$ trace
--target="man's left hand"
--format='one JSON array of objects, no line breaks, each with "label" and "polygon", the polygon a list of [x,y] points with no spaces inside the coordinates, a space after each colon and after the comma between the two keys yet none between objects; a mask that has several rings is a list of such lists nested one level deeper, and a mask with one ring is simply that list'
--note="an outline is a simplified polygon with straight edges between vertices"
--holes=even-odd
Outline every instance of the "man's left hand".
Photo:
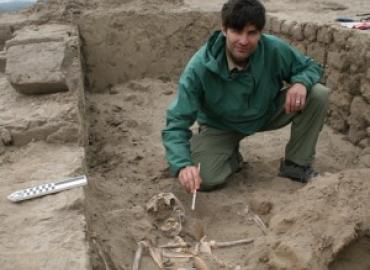
[{"label": "man's left hand", "polygon": [[296,83],[290,87],[287,91],[285,103],[285,112],[288,113],[294,113],[299,111],[303,109],[305,105],[306,101],[307,91],[306,87],[302,84],[298,83]]}]

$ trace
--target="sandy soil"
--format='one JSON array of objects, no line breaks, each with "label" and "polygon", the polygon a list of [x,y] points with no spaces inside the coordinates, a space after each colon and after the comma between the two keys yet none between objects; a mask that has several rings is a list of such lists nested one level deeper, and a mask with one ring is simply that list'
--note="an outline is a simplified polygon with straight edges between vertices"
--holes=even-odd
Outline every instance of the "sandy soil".
[{"label": "sandy soil", "polygon": [[[246,139],[242,143],[241,152],[248,163],[228,184],[224,189],[209,193],[198,193],[196,211],[190,211],[191,196],[185,193],[168,173],[160,138],[160,131],[164,125],[164,113],[166,107],[175,94],[176,82],[145,79],[114,86],[104,93],[87,95],[87,113],[90,127],[88,151],[89,185],[86,190],[87,202],[88,235],[91,242],[93,269],[130,269],[139,240],[149,240],[155,245],[168,242],[175,238],[160,230],[159,217],[146,211],[145,205],[153,196],[162,192],[171,192],[176,195],[185,208],[185,216],[182,221],[183,228],[177,236],[190,243],[194,243],[204,236],[217,241],[228,241],[253,237],[253,243],[214,250],[212,255],[200,254],[211,269],[328,269],[333,270],[370,268],[370,216],[368,208],[370,197],[369,168],[361,168],[358,162],[359,150],[327,127],[323,130],[318,146],[316,166],[324,175],[306,186],[276,176],[279,161],[283,154],[284,146],[289,136],[289,128],[274,132],[259,134]],[[322,1],[280,0],[265,2],[270,13],[298,20],[332,23],[337,15],[353,15],[370,12],[368,1]],[[223,1],[201,1],[197,0],[169,1],[158,7],[159,0],[125,1],[55,1],[47,8],[42,2],[29,12],[32,16],[51,17],[56,14],[65,15],[98,9],[148,5],[147,9],[153,8],[166,10],[176,8],[194,8],[202,10],[219,10]],[[167,260],[167,269],[193,269],[193,259]],[[151,270],[158,269],[146,250],[143,257],[140,269]],[[8,160],[13,153],[7,153],[0,144],[1,161]],[[11,165],[16,168],[17,164],[15,159]],[[267,228],[259,223],[260,218]]]},{"label": "sandy soil", "polygon": [[[344,0],[332,0],[334,1],[327,0],[323,1],[317,0],[310,1],[300,0],[262,0],[262,1],[266,7],[268,13],[279,16],[281,18],[292,20],[308,22],[334,23],[337,16],[345,16],[356,17],[357,14],[369,13],[370,5],[367,0],[356,0],[351,2]],[[194,7],[198,7],[205,10],[220,10],[220,9],[225,1],[221,0],[204,1],[194,0],[185,0],[185,4]]]},{"label": "sandy soil", "polygon": [[[138,9],[150,11],[157,10],[164,11],[174,9],[188,9],[188,8],[205,11],[219,11],[225,1],[221,0],[202,1],[198,0],[108,0],[104,1],[94,0],[89,1],[85,0],[39,0],[37,4],[25,12],[29,17],[35,19],[40,18],[43,20],[52,20],[61,15],[65,20],[71,20],[73,17],[85,12],[101,10],[116,9]],[[343,16],[356,17],[356,15],[370,12],[370,6],[367,0],[355,0],[351,1],[341,0],[327,0],[323,1],[317,0],[310,1],[300,0],[262,0],[267,9],[268,13],[276,15],[280,17],[301,22],[316,22],[334,24],[336,16]],[[23,19],[17,15],[8,16],[7,14],[0,14],[0,18],[4,18],[5,22],[14,20],[17,22]]]},{"label": "sandy soil", "polygon": [[[246,238],[255,238],[254,244],[214,250],[213,256],[204,257],[211,269],[327,269],[332,262],[330,269],[347,269],[346,265],[356,269],[369,269],[370,259],[358,261],[352,254],[366,254],[370,241],[365,235],[370,221],[365,205],[369,200],[370,185],[364,181],[369,173],[369,169],[357,170],[356,165],[358,150],[329,129],[325,128],[320,139],[316,164],[324,176],[305,186],[276,176],[279,162],[289,134],[289,129],[259,134],[246,139],[242,143],[242,154],[248,163],[242,171],[236,175],[224,189],[209,193],[200,193],[197,198],[196,211],[190,211],[191,196],[185,193],[167,172],[160,140],[160,131],[164,124],[164,112],[176,89],[176,83],[149,79],[114,86],[109,93],[88,95],[90,123],[89,167],[91,180],[88,192],[89,233],[99,251],[93,257],[94,269],[104,269],[104,260],[111,269],[130,269],[138,242],[147,238],[158,246],[173,239],[161,231],[145,208],[146,203],[155,195],[162,192],[171,192],[177,196],[186,209],[184,227],[179,235],[187,242],[199,241],[201,235],[221,242]],[[151,270],[158,269],[148,254],[144,253],[141,269]],[[173,262],[167,269],[192,269],[192,261]],[[268,227],[264,230],[254,222],[255,215],[259,216]],[[343,255],[339,252],[351,243],[351,247]]]}]

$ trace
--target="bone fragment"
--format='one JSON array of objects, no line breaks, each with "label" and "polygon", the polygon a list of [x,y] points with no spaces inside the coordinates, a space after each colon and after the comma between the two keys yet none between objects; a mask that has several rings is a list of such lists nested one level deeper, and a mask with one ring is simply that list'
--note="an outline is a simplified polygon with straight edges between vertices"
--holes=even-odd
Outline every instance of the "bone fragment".
[{"label": "bone fragment", "polygon": [[228,247],[238,245],[244,244],[248,244],[254,242],[254,239],[252,238],[245,238],[247,239],[243,239],[231,241],[222,242],[210,241],[210,246],[215,248]]},{"label": "bone fragment", "polygon": [[254,222],[258,225],[264,235],[266,235],[267,231],[267,228],[265,224],[262,220],[258,215],[253,215],[253,218],[252,218]]},{"label": "bone fragment", "polygon": [[148,246],[149,252],[150,254],[153,259],[157,264],[160,269],[164,268],[163,267],[163,260],[162,251],[161,249],[150,246],[149,248]]},{"label": "bone fragment", "polygon": [[[235,240],[233,241],[217,242],[213,240],[209,241],[205,241],[201,240],[200,243],[196,243],[196,245],[194,245],[200,247],[198,246],[206,245],[212,248],[212,247],[217,248],[227,247],[244,244],[248,244],[254,242],[254,238],[244,238],[246,239]],[[189,243],[184,242],[180,243],[175,243],[171,242],[171,243],[164,244],[159,247],[162,248],[178,248],[189,247],[192,245]],[[202,251],[202,250],[203,249],[199,250]]]},{"label": "bone fragment", "polygon": [[200,270],[209,270],[209,268],[203,259],[197,256],[195,257],[194,258],[194,265],[195,269]]},{"label": "bone fragment", "polygon": [[158,246],[161,248],[181,248],[188,247],[192,246],[188,243],[172,243],[174,242],[165,244]]},{"label": "bone fragment", "polygon": [[192,258],[195,256],[192,254],[180,252],[173,252],[164,250],[162,251],[163,257],[172,258]]},{"label": "bone fragment", "polygon": [[138,243],[138,247],[135,254],[132,270],[139,270],[141,258],[142,258],[143,249],[144,245],[142,241]]},{"label": "bone fragment", "polygon": [[94,239],[93,238],[93,242],[95,245],[99,255],[103,261],[105,268],[105,270],[111,270],[111,269],[108,264],[106,258],[106,257],[100,246],[96,240]]}]

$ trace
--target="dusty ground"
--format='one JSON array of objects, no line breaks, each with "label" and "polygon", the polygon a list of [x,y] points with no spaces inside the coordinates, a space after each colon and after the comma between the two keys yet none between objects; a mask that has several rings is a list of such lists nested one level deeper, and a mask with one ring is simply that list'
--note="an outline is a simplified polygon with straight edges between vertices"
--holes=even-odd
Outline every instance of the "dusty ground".
[{"label": "dusty ground", "polygon": [[[148,11],[159,10],[164,11],[176,8],[181,8],[185,9],[189,8],[207,11],[219,11],[225,1],[221,0],[202,1],[198,0],[109,0],[105,1],[93,0],[89,1],[85,0],[39,0],[36,6],[28,11],[28,15],[35,16],[43,16],[51,18],[56,14],[61,15],[69,19],[71,14],[79,14],[88,10],[113,9],[121,8],[126,9],[143,9]],[[300,0],[262,0],[270,14],[274,14],[292,20],[310,22],[335,23],[336,16],[345,16],[356,17],[357,14],[369,13],[369,4],[367,0],[354,0],[350,2],[345,0],[327,0],[323,1],[317,0],[310,1]]]},{"label": "dusty ground", "polygon": [[[370,169],[360,168],[358,161],[359,150],[326,127],[320,138],[316,166],[324,175],[308,185],[302,185],[276,176],[279,162],[289,134],[289,128],[280,131],[258,134],[244,140],[242,144],[242,153],[248,165],[232,179],[224,189],[210,193],[198,193],[196,211],[190,212],[191,197],[182,191],[175,179],[169,176],[160,139],[160,131],[164,125],[164,112],[176,89],[176,82],[146,79],[113,86],[102,94],[87,94],[87,114],[90,126],[88,156],[89,185],[86,190],[87,202],[88,235],[92,246],[93,269],[130,269],[138,242],[146,238],[157,244],[168,242],[172,238],[162,234],[145,209],[146,202],[159,192],[173,192],[180,200],[186,209],[184,227],[180,235],[184,240],[192,243],[202,236],[219,241],[227,241],[253,237],[254,243],[215,250],[212,256],[202,256],[212,269],[321,269],[342,270],[346,269],[361,270],[370,269],[370,260],[368,255],[370,251],[370,214],[367,208],[370,202],[370,184],[368,180]],[[313,20],[331,24],[337,15],[353,16],[359,13],[367,13],[370,9],[368,1],[296,1],[264,1],[269,11],[280,16],[307,21]],[[66,1],[66,5],[53,1],[56,13],[68,15],[72,12],[79,12],[84,9],[113,8],[122,5],[121,1],[82,1]],[[219,10],[223,1],[217,0],[212,1],[184,0],[184,8],[192,7],[202,10]],[[19,163],[13,156],[21,156],[24,148],[4,152],[0,147],[1,162],[5,165],[9,163],[14,169],[18,166],[30,166]],[[158,9],[158,1],[122,1],[134,9],[140,5]],[[146,251],[140,269],[151,270],[158,269]],[[167,268],[169,269],[192,269],[192,260],[184,260]],[[33,17],[40,15],[45,16],[45,6],[41,3],[28,14]],[[182,1],[168,1],[159,8],[168,9],[182,7]],[[258,215],[267,226],[262,230],[252,218]],[[6,235],[6,231],[1,231],[0,235]],[[2,212],[10,211],[3,207]]]},{"label": "dusty ground", "polygon": [[[334,23],[336,16],[356,16],[357,14],[368,13],[370,6],[367,0],[356,0],[351,2],[344,0],[326,0],[322,1],[318,0],[309,1],[301,0],[262,0],[266,7],[268,13],[276,15],[287,19],[299,21],[311,22]],[[204,1],[194,0],[185,0],[185,3],[191,6],[196,6],[202,9],[214,9],[219,10],[225,1],[221,0]]]},{"label": "dusty ground", "polygon": [[[91,181],[89,186],[87,207],[90,218],[90,233],[101,252],[93,257],[95,269],[104,269],[104,259],[111,269],[130,269],[138,242],[147,238],[158,244],[170,241],[153,223],[145,208],[145,204],[152,196],[161,192],[173,192],[183,204],[186,210],[184,229],[180,235],[186,241],[195,242],[203,235],[219,241],[227,241],[251,237],[255,239],[254,244],[216,250],[213,259],[207,258],[211,269],[253,269],[325,269],[332,261],[336,261],[329,269],[345,269],[349,265],[354,269],[368,269],[370,262],[368,257],[358,262],[356,256],[369,252],[370,239],[364,236],[369,226],[369,216],[365,205],[369,202],[370,186],[365,180],[370,170],[349,170],[356,167],[357,149],[325,127],[320,139],[316,164],[324,176],[305,186],[276,176],[279,162],[289,134],[289,128],[279,131],[260,134],[245,139],[242,144],[242,153],[248,162],[247,166],[231,180],[225,189],[210,193],[200,193],[197,198],[196,211],[190,212],[191,196],[183,192],[175,180],[167,174],[160,138],[160,131],[164,124],[164,110],[174,94],[176,83],[147,79],[113,87],[110,93],[88,95],[90,125],[89,169]],[[146,253],[140,269],[158,269]],[[256,213],[267,225],[265,235],[252,219]],[[362,239],[343,255],[339,255],[340,250],[357,238]],[[192,262],[183,262],[184,269],[191,269]],[[166,269],[181,269],[173,266]]]}]

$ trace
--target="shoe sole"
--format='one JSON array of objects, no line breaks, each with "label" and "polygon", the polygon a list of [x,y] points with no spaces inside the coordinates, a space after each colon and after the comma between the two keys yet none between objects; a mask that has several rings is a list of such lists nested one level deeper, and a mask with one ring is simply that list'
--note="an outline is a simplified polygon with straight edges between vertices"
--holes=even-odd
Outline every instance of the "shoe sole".
[{"label": "shoe sole", "polygon": [[306,183],[307,183],[313,179],[311,178],[315,178],[313,177],[312,177],[306,180],[299,177],[295,177],[291,175],[287,175],[280,172],[278,175],[280,177],[287,178],[293,181],[305,184]]}]

